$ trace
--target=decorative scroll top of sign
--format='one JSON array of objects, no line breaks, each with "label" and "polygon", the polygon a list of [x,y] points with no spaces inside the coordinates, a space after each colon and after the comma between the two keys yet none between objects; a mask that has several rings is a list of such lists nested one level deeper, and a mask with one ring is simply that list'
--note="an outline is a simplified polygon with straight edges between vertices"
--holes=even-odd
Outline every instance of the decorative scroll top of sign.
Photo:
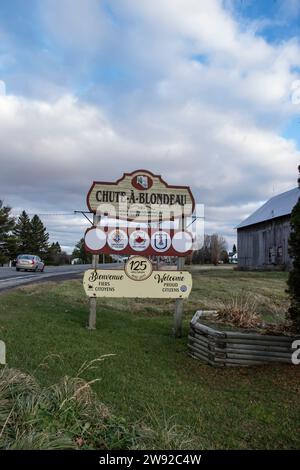
[{"label": "decorative scroll top of sign", "polygon": [[195,202],[189,186],[178,186],[168,185],[159,175],[155,175],[148,171],[144,170],[138,170],[131,173],[124,173],[121,179],[114,183],[108,182],[94,182],[89,191],[87,198],[87,204],[90,211],[101,215],[128,220],[138,220],[142,222],[165,220],[169,220],[183,216],[189,216],[193,213]]}]

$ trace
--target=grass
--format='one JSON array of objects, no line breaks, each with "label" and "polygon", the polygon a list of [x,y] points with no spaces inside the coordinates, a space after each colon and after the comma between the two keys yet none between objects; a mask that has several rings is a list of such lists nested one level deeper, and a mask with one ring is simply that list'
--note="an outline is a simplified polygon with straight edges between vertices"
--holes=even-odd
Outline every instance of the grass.
[{"label": "grass", "polygon": [[101,363],[101,367],[96,370],[87,370],[84,378],[89,381],[99,378],[92,386],[100,401],[111,408],[112,412],[131,423],[135,423],[152,433],[152,439],[135,445],[140,448],[194,448],[198,449],[259,448],[300,448],[300,437],[296,430],[300,417],[299,389],[300,368],[280,365],[255,368],[213,369],[187,356],[187,340],[188,322],[196,309],[214,309],[217,303],[235,294],[251,292],[259,299],[260,312],[266,319],[276,322],[280,320],[287,305],[285,290],[286,273],[251,273],[220,269],[193,271],[194,287],[189,300],[185,302],[184,338],[175,341],[170,333],[172,324],[171,310],[173,302],[99,299],[97,330],[92,332],[85,329],[88,313],[88,303],[79,280],[28,286],[0,295],[0,338],[6,342],[8,365],[33,374],[44,387],[60,381],[63,376],[75,376],[81,364],[107,354],[114,354]]}]

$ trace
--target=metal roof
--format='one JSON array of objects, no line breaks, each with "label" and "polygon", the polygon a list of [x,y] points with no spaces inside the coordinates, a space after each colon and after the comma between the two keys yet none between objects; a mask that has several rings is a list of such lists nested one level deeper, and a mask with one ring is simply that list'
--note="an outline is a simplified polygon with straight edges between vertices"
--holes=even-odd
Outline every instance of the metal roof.
[{"label": "metal roof", "polygon": [[289,215],[297,202],[300,196],[300,189],[297,187],[293,189],[275,196],[270,199],[263,205],[247,218],[239,224],[236,228],[238,229],[269,220],[286,215]]}]

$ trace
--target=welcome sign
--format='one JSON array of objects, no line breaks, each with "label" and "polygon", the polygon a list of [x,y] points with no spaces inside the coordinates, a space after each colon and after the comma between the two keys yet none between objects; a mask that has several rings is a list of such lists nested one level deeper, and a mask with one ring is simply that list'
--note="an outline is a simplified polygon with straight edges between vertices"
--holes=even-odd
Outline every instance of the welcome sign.
[{"label": "welcome sign", "polygon": [[[192,287],[192,278],[190,273],[183,271],[161,271],[151,270],[149,277],[134,278],[132,272],[129,274],[127,269],[123,270],[110,270],[100,269],[94,270],[90,269],[85,272],[83,282],[84,289],[88,297],[141,298],[166,298],[181,299],[188,298]],[[145,271],[149,269],[148,265],[149,261],[145,257]],[[135,261],[133,257],[129,262]]]}]

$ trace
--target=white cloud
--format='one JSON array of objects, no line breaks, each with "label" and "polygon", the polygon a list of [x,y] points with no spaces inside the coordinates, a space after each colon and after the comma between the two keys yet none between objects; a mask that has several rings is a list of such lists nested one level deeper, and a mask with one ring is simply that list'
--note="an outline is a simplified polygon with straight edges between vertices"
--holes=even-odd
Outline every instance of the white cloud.
[{"label": "white cloud", "polygon": [[4,81],[0,80],[0,96],[5,96],[6,94],[6,86]]},{"label": "white cloud", "polygon": [[[42,211],[84,209],[86,193],[93,179],[116,180],[123,172],[143,167],[161,174],[169,183],[190,184],[199,202],[206,204],[207,230],[223,232],[231,241],[234,236],[234,226],[274,192],[288,190],[296,184],[296,171],[300,155],[295,143],[279,136],[281,124],[298,112],[291,99],[292,85],[298,77],[293,68],[300,66],[300,50],[298,42],[293,39],[273,46],[254,33],[251,26],[240,25],[219,0],[135,0],[121,0],[111,6],[121,25],[116,27],[96,0],[69,2],[48,1],[42,6],[44,22],[48,32],[67,54],[73,54],[86,65],[85,59],[94,55],[99,58],[99,67],[106,66],[101,61],[103,51],[110,52],[116,62],[126,66],[135,79],[126,89],[114,90],[107,98],[108,104],[90,104],[58,89],[59,98],[50,101],[0,94],[0,128],[1,152],[0,195],[13,205]],[[63,245],[70,245],[80,237],[82,228],[70,218],[60,222],[49,221],[54,234],[70,231],[63,239]],[[103,96],[105,88],[102,82],[99,86]]]},{"label": "white cloud", "polygon": [[112,40],[112,24],[109,18],[105,13],[103,9],[103,3],[98,0],[44,0],[40,7],[40,11],[44,26],[53,41],[59,46],[66,50],[76,50],[79,55],[83,52],[89,56],[94,54],[97,51],[105,49],[107,41]]},{"label": "white cloud", "polygon": [[[237,206],[245,207],[249,200],[259,201],[270,195],[274,184],[281,190],[288,189],[293,182],[294,170],[299,160],[299,155],[293,143],[279,137],[270,131],[243,124],[228,114],[226,116],[191,105],[178,108],[176,115],[167,110],[160,116],[161,122],[168,123],[157,131],[148,122],[159,117],[152,115],[143,116],[140,125],[144,130],[140,134],[138,128],[131,134],[122,132],[106,117],[104,112],[93,106],[81,103],[68,95],[51,104],[40,101],[33,101],[13,96],[1,96],[0,101],[0,137],[2,145],[0,184],[2,195],[10,203],[27,209],[33,207],[39,212],[85,209],[85,196],[93,179],[115,180],[125,171],[143,167],[162,174],[169,183],[190,184],[199,202],[204,203],[209,221],[215,218],[214,228],[220,222],[220,230],[226,226],[226,233],[233,228],[239,216],[246,213]],[[65,221],[58,217],[55,231],[59,236],[59,230],[69,228],[73,244],[80,236],[80,231],[68,216]],[[219,214],[225,211],[227,223],[210,206],[219,207]],[[49,222],[54,231],[55,225],[52,218]],[[68,244],[64,235],[64,245]]]}]

